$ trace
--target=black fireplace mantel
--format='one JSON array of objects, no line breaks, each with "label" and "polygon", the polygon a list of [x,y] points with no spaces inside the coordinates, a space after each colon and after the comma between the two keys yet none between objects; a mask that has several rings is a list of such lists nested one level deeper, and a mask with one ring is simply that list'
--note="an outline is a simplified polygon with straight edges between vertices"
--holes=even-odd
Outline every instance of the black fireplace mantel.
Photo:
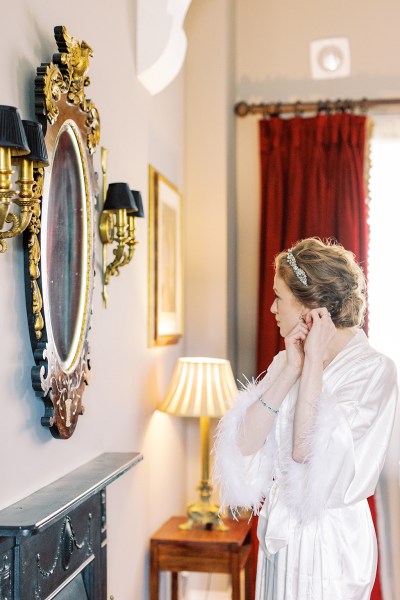
[{"label": "black fireplace mantel", "polygon": [[106,564],[107,537],[106,532],[106,487],[143,459],[141,453],[105,453],[22,500],[0,511],[0,600],[105,600],[107,595]]}]

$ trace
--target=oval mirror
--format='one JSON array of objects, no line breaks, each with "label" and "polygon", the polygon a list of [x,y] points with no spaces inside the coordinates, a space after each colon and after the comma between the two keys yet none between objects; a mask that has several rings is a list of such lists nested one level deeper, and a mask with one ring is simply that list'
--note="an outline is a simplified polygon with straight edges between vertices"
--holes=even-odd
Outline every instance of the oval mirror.
[{"label": "oval mirror", "polygon": [[88,296],[87,291],[88,257],[91,252],[88,230],[88,202],[90,198],[89,191],[85,184],[84,171],[79,146],[81,142],[73,121],[66,121],[62,126],[56,140],[49,190],[46,223],[42,218],[42,227],[47,233],[45,241],[45,252],[46,260],[45,271],[50,323],[56,352],[63,370],[67,372],[74,368],[76,360],[80,353],[86,325]]},{"label": "oval mirror", "polygon": [[59,52],[53,55],[53,62],[41,65],[37,71],[35,94],[37,115],[43,126],[50,164],[49,168],[35,170],[36,195],[41,198],[41,209],[34,216],[25,236],[25,262],[27,311],[35,363],[32,369],[32,385],[37,394],[43,398],[45,409],[41,422],[58,438],[69,438],[75,429],[79,415],[83,413],[82,395],[88,382],[89,360],[88,335],[94,272],[93,241],[93,215],[96,184],[92,159],[92,155],[99,143],[100,129],[98,112],[93,102],[85,98],[84,89],[89,83],[87,72],[92,51],[86,42],[79,42],[69,35],[65,27],[55,27],[55,36]]}]

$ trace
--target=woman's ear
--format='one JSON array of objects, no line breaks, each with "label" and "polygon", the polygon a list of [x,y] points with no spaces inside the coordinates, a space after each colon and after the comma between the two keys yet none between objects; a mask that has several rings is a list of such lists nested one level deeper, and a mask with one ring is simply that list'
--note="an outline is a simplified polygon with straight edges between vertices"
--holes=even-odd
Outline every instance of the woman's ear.
[{"label": "woman's ear", "polygon": [[300,318],[305,321],[306,316],[310,313],[311,309],[307,307],[303,306],[301,313]]}]

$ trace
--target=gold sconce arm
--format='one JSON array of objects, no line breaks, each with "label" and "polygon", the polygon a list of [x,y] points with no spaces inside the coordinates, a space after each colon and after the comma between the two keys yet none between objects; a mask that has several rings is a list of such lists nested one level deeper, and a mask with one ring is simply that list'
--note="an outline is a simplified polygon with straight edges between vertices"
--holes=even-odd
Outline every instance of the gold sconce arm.
[{"label": "gold sconce arm", "polygon": [[[112,183],[108,188],[102,214],[101,213],[99,226],[100,232],[100,237],[103,244],[103,301],[106,308],[108,296],[106,291],[106,287],[109,283],[112,276],[120,274],[120,268],[130,263],[134,255],[135,249],[137,242],[135,238],[135,218],[144,216],[140,193],[131,191],[126,183]],[[107,265],[107,245],[115,243],[117,247],[113,248],[114,260]],[[140,198],[139,201],[140,207],[136,204],[134,194],[138,194]]]},{"label": "gold sconce arm", "polygon": [[[127,239],[127,218],[126,209],[120,209],[112,213],[108,214],[103,212],[100,223],[100,227],[101,237],[103,244],[114,242],[117,242],[117,247],[113,251],[115,258],[109,265],[103,265],[104,284],[108,286],[111,276],[115,275],[119,275],[119,268],[125,264],[125,246]],[[107,227],[108,228],[106,232],[103,230]]]},{"label": "gold sconce arm", "polygon": [[[19,180],[16,182],[19,187],[19,191],[11,190],[11,180],[13,172],[11,168],[11,158],[9,148],[0,148],[0,250],[1,254],[5,252],[7,248],[7,244],[5,240],[16,236],[22,233],[29,226],[34,208],[34,205],[39,201],[33,198],[33,187],[35,183],[33,176],[33,162],[25,159],[21,159],[19,170]],[[20,215],[10,212],[11,201],[20,207]],[[7,231],[1,231],[7,222],[12,225]]]},{"label": "gold sconce arm", "polygon": [[19,217],[13,213],[9,213],[6,218],[6,223],[12,223],[12,227],[5,231],[0,231],[0,253],[4,253],[7,249],[7,244],[5,240],[11,238],[15,237],[23,232],[28,226],[31,220],[32,215],[32,211],[23,210]]},{"label": "gold sconce arm", "polygon": [[[34,177],[34,168],[38,169],[48,165],[48,159],[42,129],[39,123],[31,121],[22,121],[15,107],[0,105],[0,252],[4,253],[7,248],[6,239],[15,237],[22,233],[29,225],[36,206],[40,202],[40,198],[33,192],[36,185]],[[14,172],[12,167],[15,163],[19,168],[19,177],[16,183],[17,188],[13,189],[12,176]],[[9,211],[12,203],[19,208],[19,215]],[[3,230],[5,224],[11,224],[10,229]]]},{"label": "gold sconce arm", "polygon": [[138,242],[135,238],[135,221],[136,217],[128,214],[128,236],[125,244],[127,248],[127,254],[125,254],[125,258],[123,264],[120,266],[124,266],[130,263],[134,255],[135,249]]}]

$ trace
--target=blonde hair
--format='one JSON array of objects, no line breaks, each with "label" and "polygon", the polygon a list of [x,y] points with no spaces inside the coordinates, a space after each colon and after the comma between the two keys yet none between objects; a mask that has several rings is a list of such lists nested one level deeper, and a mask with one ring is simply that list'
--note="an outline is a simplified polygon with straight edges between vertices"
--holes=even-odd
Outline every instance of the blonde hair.
[{"label": "blonde hair", "polygon": [[316,237],[300,240],[290,250],[296,261],[298,267],[305,272],[307,279],[307,286],[302,283],[288,262],[288,251],[283,251],[275,257],[275,270],[279,277],[283,279],[293,294],[300,303],[309,308],[326,307],[331,314],[332,320],[336,327],[341,328],[363,325],[366,306],[366,283],[364,274],[361,267],[356,263],[354,254],[335,241],[331,239],[324,241]]}]

